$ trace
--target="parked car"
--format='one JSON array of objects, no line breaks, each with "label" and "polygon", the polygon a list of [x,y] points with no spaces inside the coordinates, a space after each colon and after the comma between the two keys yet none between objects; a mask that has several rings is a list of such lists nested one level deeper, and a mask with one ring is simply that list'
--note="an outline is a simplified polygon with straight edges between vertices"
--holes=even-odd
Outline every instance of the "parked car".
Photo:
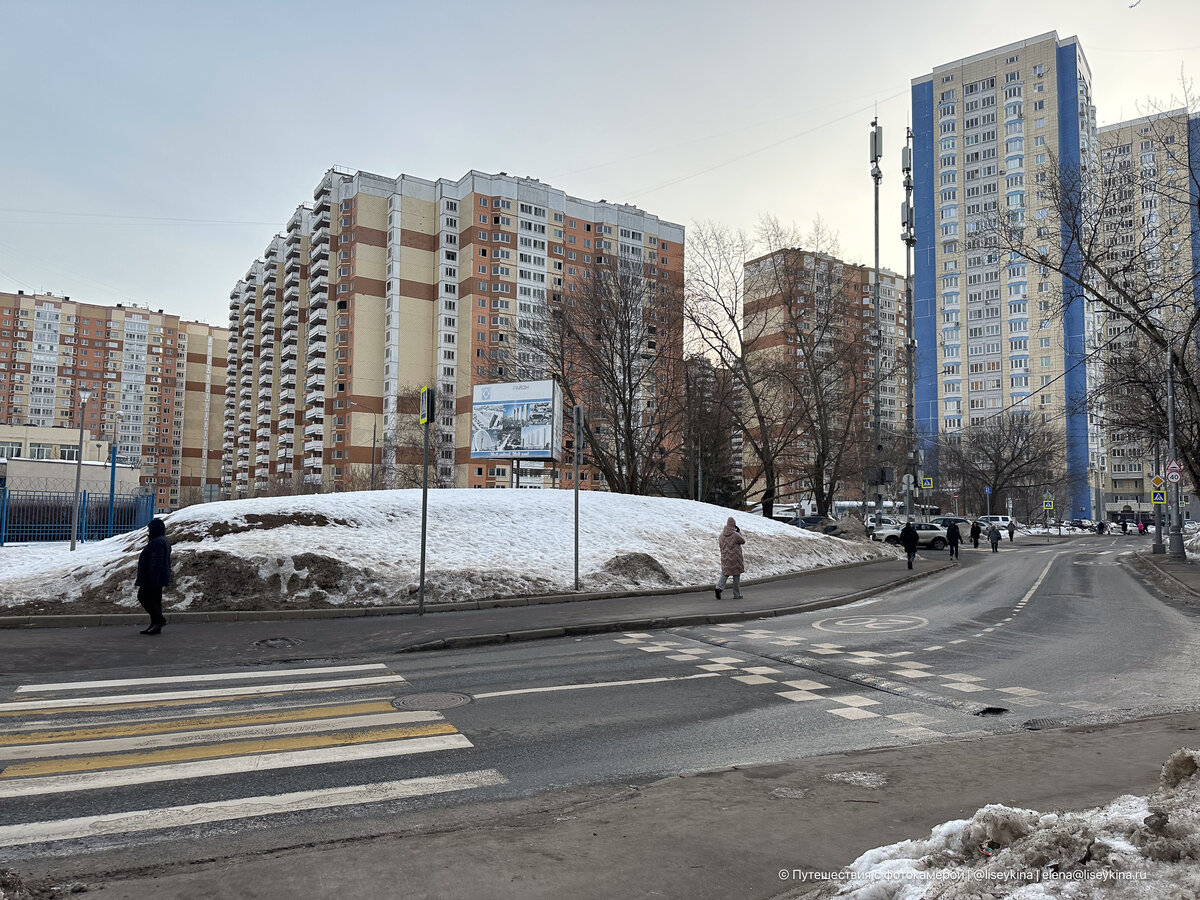
[{"label": "parked car", "polygon": [[799,527],[807,527],[827,522],[832,523],[832,520],[825,516],[815,515],[806,515],[804,516],[798,516],[789,520],[789,524]]},{"label": "parked car", "polygon": [[[918,546],[938,550],[945,549],[948,545],[945,528],[929,523],[912,523],[918,534]],[[903,527],[902,525],[877,527],[872,534],[872,539],[895,545],[900,544],[900,533]]]},{"label": "parked car", "polygon": [[1010,521],[1018,525],[1012,517],[1005,515],[986,515],[981,517],[977,520],[985,530],[990,524],[995,524],[1002,530],[1006,529]]},{"label": "parked car", "polygon": [[973,520],[964,517],[950,516],[942,516],[931,519],[932,524],[938,525],[943,528],[947,528],[952,523],[957,524],[961,532],[965,527],[968,531]]},{"label": "parked car", "polygon": [[885,515],[873,515],[868,517],[865,524],[869,533],[879,527],[889,527],[894,526],[898,529],[902,527],[902,523],[898,519]]}]

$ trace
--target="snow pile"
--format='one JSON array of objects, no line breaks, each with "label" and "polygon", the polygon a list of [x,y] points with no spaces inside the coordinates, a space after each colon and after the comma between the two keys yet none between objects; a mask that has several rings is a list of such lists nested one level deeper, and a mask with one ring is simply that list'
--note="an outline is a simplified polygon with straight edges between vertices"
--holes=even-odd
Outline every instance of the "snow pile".
[{"label": "snow pile", "polygon": [[1117,898],[1196,898],[1200,890],[1200,752],[1180,748],[1162,767],[1159,790],[1148,798],[1124,796],[1101,808],[1075,813],[1043,813],[999,805],[986,806],[969,819],[952,821],[935,827],[927,839],[906,841],[868,851],[852,863],[836,896],[868,900],[964,900],[983,897],[1022,900]]},{"label": "snow pile", "polygon": [[[415,602],[420,558],[421,491],[411,490],[280,497],[212,503],[188,507],[165,518],[173,550],[173,584],[165,595],[167,608],[196,610],[403,604]],[[563,491],[438,490],[429,493],[426,574],[426,601],[443,602],[564,592],[573,589],[573,493]],[[580,494],[580,573],[583,590],[711,584],[719,573],[718,536],[731,512],[726,508],[683,500],[587,492]],[[34,612],[79,612],[136,606],[132,583],[145,531],[82,546],[72,555],[61,545],[0,548],[0,606]],[[823,566],[894,556],[893,549],[838,540],[760,517],[734,513],[743,533],[747,578],[785,574]]]}]

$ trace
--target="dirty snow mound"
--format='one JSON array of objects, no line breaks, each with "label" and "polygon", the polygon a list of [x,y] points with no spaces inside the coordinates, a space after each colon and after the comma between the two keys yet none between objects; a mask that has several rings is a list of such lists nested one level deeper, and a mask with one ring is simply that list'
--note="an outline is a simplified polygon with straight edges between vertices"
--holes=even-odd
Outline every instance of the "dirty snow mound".
[{"label": "dirty snow mound", "polygon": [[850,865],[843,884],[834,896],[870,900],[968,900],[979,898],[1026,900],[1065,898],[1072,900],[1179,898],[1200,897],[1200,752],[1181,748],[1163,765],[1159,789],[1149,797],[1123,796],[1101,808],[1077,812],[1042,813],[993,804],[980,809],[972,818],[948,822],[934,828],[927,839],[909,840],[868,851]]},{"label": "dirty snow mound", "polygon": [[[210,503],[188,507],[165,517],[173,552],[173,583],[164,596],[167,610],[215,610],[397,605],[416,603],[420,555],[421,491],[407,490],[278,497]],[[566,592],[574,587],[574,498],[570,491],[437,490],[429,493],[425,597],[431,602],[452,602]],[[732,511],[726,508],[685,500],[586,492],[580,495],[580,578],[588,591],[712,584],[719,572],[718,535]],[[0,608],[31,613],[102,612],[138,609],[132,584],[145,531],[67,550],[60,544],[0,548]],[[732,512],[747,540],[744,549],[747,579],[792,573],[818,567],[896,556],[892,548],[817,535],[762,517]]]}]

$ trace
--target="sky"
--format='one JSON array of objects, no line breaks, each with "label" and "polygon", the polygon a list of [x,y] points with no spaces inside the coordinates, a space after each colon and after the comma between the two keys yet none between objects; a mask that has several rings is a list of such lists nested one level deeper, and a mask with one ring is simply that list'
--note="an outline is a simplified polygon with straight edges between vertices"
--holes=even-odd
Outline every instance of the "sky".
[{"label": "sky", "polygon": [[819,216],[838,233],[843,258],[870,263],[873,255],[873,201],[868,156],[869,125],[876,114],[884,128],[885,154],[881,206],[882,265],[902,272],[900,147],[910,118],[909,81],[941,64],[1048,31],[1079,36],[1090,64],[1100,125],[1143,114],[1148,100],[1170,105],[1184,76],[1200,77],[1200,5],[1194,0],[1064,0],[1009,4],[876,0],[737,0],[580,0],[442,3],[358,0],[86,2],[0,2],[0,291],[44,291],[95,303],[133,302],[215,324],[227,324],[229,291],[333,165],[383,174],[456,179],[471,169],[536,177],[581,198],[628,202],[685,226],[708,220],[751,232],[764,214],[803,228]]}]

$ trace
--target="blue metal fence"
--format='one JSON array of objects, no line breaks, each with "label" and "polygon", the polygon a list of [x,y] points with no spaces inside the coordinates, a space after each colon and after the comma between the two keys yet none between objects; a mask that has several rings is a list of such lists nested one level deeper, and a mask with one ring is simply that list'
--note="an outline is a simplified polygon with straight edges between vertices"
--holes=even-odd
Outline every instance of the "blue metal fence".
[{"label": "blue metal fence", "polygon": [[[0,488],[0,547],[7,543],[70,541],[74,491],[37,491]],[[154,514],[154,498],[152,494],[111,495],[107,492],[84,492],[79,495],[79,528],[76,536],[79,541],[100,540],[114,534],[121,534],[147,526]]]}]

